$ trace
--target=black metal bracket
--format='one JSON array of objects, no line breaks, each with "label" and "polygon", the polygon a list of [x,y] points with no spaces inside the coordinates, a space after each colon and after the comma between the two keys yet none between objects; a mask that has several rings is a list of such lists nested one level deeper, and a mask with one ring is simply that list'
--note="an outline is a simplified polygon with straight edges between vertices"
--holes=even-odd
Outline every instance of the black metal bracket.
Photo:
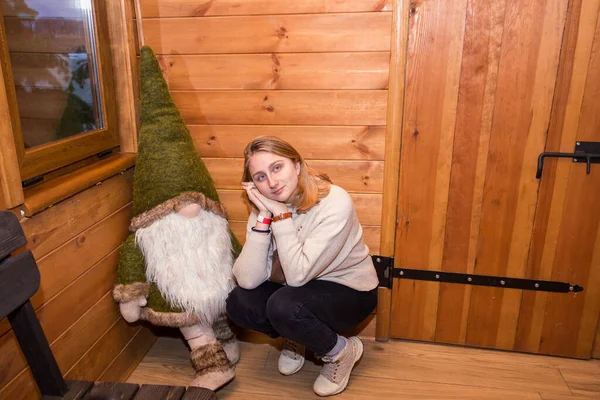
[{"label": "black metal bracket", "polygon": [[379,286],[391,289],[393,284],[392,273],[394,262],[394,257],[386,257],[374,255],[372,258],[379,280]]},{"label": "black metal bracket", "polygon": [[36,176],[23,181],[22,182],[22,187],[25,188],[26,188],[33,185],[43,181],[44,179],[43,175],[38,175],[40,176]]},{"label": "black metal bracket", "polygon": [[472,285],[526,290],[561,293],[580,292],[585,289],[581,286],[564,282],[516,278],[482,275],[426,270],[421,270],[401,268],[394,268],[394,258],[373,255],[372,258],[379,280],[379,286],[391,289],[393,285],[394,278],[401,279],[408,279]]},{"label": "black metal bracket", "polygon": [[514,278],[483,275],[468,274],[426,270],[420,270],[400,268],[394,268],[392,272],[392,277],[395,278],[432,281],[494,287],[550,292],[566,293],[584,291],[583,287],[565,282],[550,281]]},{"label": "black metal bracket", "polygon": [[538,163],[537,167],[536,178],[540,179],[542,174],[544,158],[549,157],[568,158],[572,158],[575,163],[586,163],[586,172],[588,175],[591,171],[591,163],[600,163],[600,142],[576,142],[574,153],[548,152],[541,153],[538,158]]}]

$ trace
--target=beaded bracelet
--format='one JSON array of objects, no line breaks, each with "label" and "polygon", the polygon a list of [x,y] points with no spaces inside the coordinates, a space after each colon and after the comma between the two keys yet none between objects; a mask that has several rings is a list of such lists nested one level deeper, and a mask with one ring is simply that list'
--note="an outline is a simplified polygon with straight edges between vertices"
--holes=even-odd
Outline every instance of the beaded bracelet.
[{"label": "beaded bracelet", "polygon": [[255,232],[264,233],[270,233],[271,231],[271,229],[263,230],[257,229],[254,227],[252,227],[251,230]]}]

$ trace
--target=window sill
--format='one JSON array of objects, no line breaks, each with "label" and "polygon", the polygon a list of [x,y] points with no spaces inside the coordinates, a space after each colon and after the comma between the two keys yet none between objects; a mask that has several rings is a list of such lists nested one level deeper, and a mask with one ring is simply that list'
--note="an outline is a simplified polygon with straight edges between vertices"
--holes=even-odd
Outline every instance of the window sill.
[{"label": "window sill", "polygon": [[63,200],[96,184],[131,167],[135,164],[136,154],[128,153],[118,153],[92,164],[86,166],[77,170],[34,186],[24,190],[25,201],[20,208],[23,217],[30,217]]}]

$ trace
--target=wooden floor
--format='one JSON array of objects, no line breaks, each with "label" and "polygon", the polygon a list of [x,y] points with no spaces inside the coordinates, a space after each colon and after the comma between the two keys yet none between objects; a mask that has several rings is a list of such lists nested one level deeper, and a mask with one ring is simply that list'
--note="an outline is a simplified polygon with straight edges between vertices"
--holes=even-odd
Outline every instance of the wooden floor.
[{"label": "wooden floor", "polygon": [[[600,360],[587,361],[496,351],[402,341],[392,341],[384,343],[363,339],[365,346],[364,356],[354,371],[347,390],[334,399],[473,399],[514,400],[518,399],[569,400],[600,398]],[[263,337],[254,337],[241,343],[242,357],[237,367],[235,380],[217,392],[220,399],[312,399],[319,398],[311,389],[321,367],[309,359],[300,372],[292,376],[281,376],[277,370],[280,342]],[[127,382],[143,384],[187,385],[195,376],[189,360],[189,352],[183,341],[177,338],[160,337]]]}]

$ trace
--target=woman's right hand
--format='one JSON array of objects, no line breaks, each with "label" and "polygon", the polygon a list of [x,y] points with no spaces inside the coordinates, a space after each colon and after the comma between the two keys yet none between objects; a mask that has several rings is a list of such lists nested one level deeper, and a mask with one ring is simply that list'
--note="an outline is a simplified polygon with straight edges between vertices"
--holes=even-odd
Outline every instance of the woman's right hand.
[{"label": "woman's right hand", "polygon": [[249,199],[255,206],[259,211],[259,212],[266,216],[271,214],[270,213],[266,206],[263,204],[257,196],[256,193],[258,190],[253,182],[242,182],[242,186],[246,193]]}]

